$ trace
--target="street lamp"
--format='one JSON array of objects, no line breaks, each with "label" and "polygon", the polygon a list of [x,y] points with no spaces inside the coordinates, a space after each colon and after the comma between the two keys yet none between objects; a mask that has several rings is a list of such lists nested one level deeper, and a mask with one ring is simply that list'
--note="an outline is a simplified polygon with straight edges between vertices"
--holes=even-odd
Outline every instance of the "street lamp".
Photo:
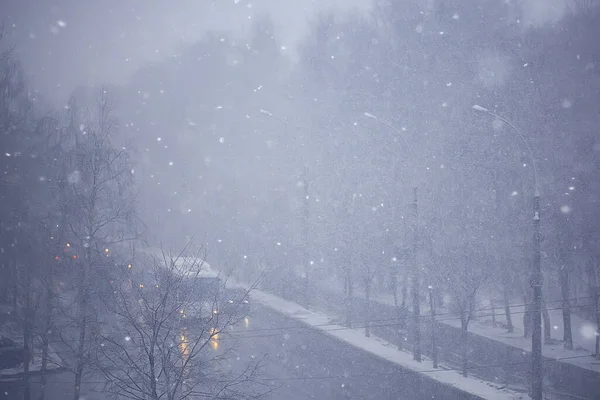
[{"label": "street lamp", "polygon": [[542,400],[543,395],[542,378],[542,318],[541,314],[542,290],[541,256],[540,243],[540,196],[537,170],[531,147],[522,132],[512,123],[507,119],[479,105],[473,105],[472,108],[476,111],[485,113],[503,122],[511,128],[521,139],[528,151],[532,164],[534,175],[533,228],[534,226],[533,239],[533,254],[532,277],[531,282],[533,289],[533,301],[534,305],[533,316],[532,347],[532,365],[531,396],[533,400]]},{"label": "street lamp", "polygon": [[[421,343],[420,320],[420,281],[419,270],[417,264],[418,236],[418,213],[417,188],[415,184],[413,187],[414,196],[412,206],[413,215],[415,222],[413,244],[413,259],[411,265],[411,275],[413,319],[413,337],[414,341],[413,346],[413,359],[421,363]],[[399,135],[404,142],[406,149],[411,149],[402,132],[389,123],[376,117],[376,116],[368,112],[364,112],[364,117],[373,119],[387,127]],[[396,174],[396,159],[394,159],[394,174]]]},{"label": "street lamp", "polygon": [[411,148],[410,147],[404,136],[404,134],[399,130],[389,123],[376,117],[376,116],[366,111],[363,115],[368,118],[373,119],[386,126],[392,130],[399,135],[399,136],[404,142],[407,148]]}]

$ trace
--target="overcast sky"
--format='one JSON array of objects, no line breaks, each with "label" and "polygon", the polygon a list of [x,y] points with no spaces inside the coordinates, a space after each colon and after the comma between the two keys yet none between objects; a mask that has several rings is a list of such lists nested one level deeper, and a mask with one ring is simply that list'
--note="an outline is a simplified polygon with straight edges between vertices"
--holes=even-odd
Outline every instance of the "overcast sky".
[{"label": "overcast sky", "polygon": [[[35,85],[51,101],[62,101],[76,85],[104,82],[123,82],[130,73],[146,61],[160,59],[173,54],[182,44],[194,41],[209,29],[222,29],[242,32],[250,26],[253,15],[266,11],[270,13],[276,25],[278,38],[293,52],[294,44],[306,33],[307,20],[317,11],[332,8],[341,12],[351,10],[367,11],[374,0],[141,0],[0,0],[6,34],[17,47],[18,56],[24,63],[26,71]],[[554,21],[564,14],[569,0],[497,0],[505,2],[521,4],[526,18],[535,23]],[[421,0],[426,4],[432,0]]]}]

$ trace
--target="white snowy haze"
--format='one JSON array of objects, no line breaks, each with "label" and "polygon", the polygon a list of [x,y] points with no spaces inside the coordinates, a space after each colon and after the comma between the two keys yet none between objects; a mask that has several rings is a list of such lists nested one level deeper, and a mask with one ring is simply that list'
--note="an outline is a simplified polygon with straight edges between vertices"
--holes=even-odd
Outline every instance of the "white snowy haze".
[{"label": "white snowy haze", "polygon": [[[199,39],[209,30],[230,31],[239,37],[248,33],[256,16],[266,12],[273,19],[278,39],[292,56],[299,41],[307,32],[309,20],[320,12],[333,11],[340,16],[348,12],[369,13],[375,3],[371,0],[181,0],[173,2],[162,0],[106,0],[100,1],[60,0],[48,1],[26,0],[3,0],[1,16],[7,34],[17,46],[17,51],[24,62],[26,71],[34,80],[39,90],[49,99],[63,101],[75,86],[105,82],[122,83],[134,71],[146,62],[167,58],[179,52],[182,47]],[[523,26],[557,22],[575,7],[577,0],[497,0],[509,4],[522,18]],[[434,0],[419,0],[424,11],[433,8]]]},{"label": "white snowy haze", "polygon": [[[247,389],[222,378],[247,361],[267,363],[258,381],[282,386],[270,399],[341,398],[449,398],[460,389],[482,398],[526,399],[530,368],[533,286],[544,310],[544,388],[576,398],[589,398],[600,392],[600,367],[595,357],[597,296],[600,279],[600,45],[600,0],[0,0],[0,187],[0,281],[0,309],[23,327],[23,356],[14,364],[38,363],[43,345],[67,353],[71,346],[75,395],[67,398],[92,398],[79,391],[84,366],[104,350],[109,367],[93,369],[91,383],[121,368],[120,378],[143,393],[133,399],[190,398],[145,394],[145,389],[192,390],[212,398],[248,398],[218,391],[219,383]],[[187,370],[188,340],[208,339],[202,348],[223,362],[196,360],[196,369]],[[233,326],[214,326],[234,304],[246,310]],[[164,342],[155,346],[157,315],[168,315]],[[136,364],[151,368],[157,359],[181,373],[147,372]],[[181,266],[162,257],[160,247],[182,253]],[[407,367],[441,382],[434,386],[412,374],[395,373]],[[68,325],[69,342],[54,332],[53,318]],[[161,349],[182,359],[154,356],[138,344]],[[174,304],[164,313],[150,304],[161,299]],[[222,290],[258,287],[249,297]],[[532,273],[540,265],[543,285],[532,285]],[[17,348],[5,342],[0,316],[0,351]],[[351,346],[364,348],[380,357],[367,358]],[[0,370],[0,395],[4,390],[5,370]],[[19,388],[28,387],[24,366]],[[193,271],[210,275],[189,281]],[[431,360],[439,348],[440,369]],[[58,303],[72,314],[51,310]],[[232,278],[224,287],[215,276]],[[138,352],[123,361],[122,351]],[[105,332],[120,339],[104,342]],[[236,352],[219,352],[230,344]],[[22,325],[23,315],[36,320]],[[196,323],[208,324],[198,333]],[[321,327],[329,336],[316,336]]]}]

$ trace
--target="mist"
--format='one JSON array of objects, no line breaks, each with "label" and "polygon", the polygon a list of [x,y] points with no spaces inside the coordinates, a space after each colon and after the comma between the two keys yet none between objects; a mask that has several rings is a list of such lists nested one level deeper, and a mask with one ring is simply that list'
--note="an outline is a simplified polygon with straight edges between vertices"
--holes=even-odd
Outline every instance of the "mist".
[{"label": "mist", "polygon": [[6,338],[6,392],[17,398],[82,398],[93,393],[101,398],[372,398],[594,398],[598,392],[600,244],[598,205],[600,191],[598,130],[600,6],[594,1],[556,0],[484,1],[390,0],[306,1],[107,1],[96,3],[62,0],[46,3],[8,1],[2,5],[2,142],[2,272],[0,338]]}]

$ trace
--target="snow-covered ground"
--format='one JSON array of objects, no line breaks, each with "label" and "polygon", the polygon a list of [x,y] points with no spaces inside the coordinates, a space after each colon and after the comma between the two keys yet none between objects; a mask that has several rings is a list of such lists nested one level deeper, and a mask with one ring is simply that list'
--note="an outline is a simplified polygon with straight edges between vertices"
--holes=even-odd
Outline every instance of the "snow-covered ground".
[{"label": "snow-covered ground", "polygon": [[[566,350],[561,341],[549,344],[544,344],[543,351],[544,356],[600,373],[600,361],[591,356],[595,348],[595,328],[592,323],[572,313],[573,350]],[[506,319],[501,308],[496,308],[496,318],[497,326],[493,327],[491,312],[489,308],[477,313],[479,316],[469,324],[469,332],[481,336],[530,352],[531,348],[531,339],[524,337],[523,315],[524,305],[513,305],[511,308],[513,325],[514,329],[513,333],[508,333],[505,327]],[[556,302],[548,305],[552,329],[552,338],[562,340],[564,330],[560,303]],[[323,280],[318,282],[319,289],[337,293],[343,293],[343,287],[336,280]],[[394,306],[394,300],[391,294],[374,293],[370,296],[373,301],[387,305]],[[438,318],[438,321],[450,326],[460,328],[460,321],[456,318]],[[429,311],[427,304],[421,304],[421,312],[425,314]],[[364,298],[364,293],[357,287],[354,295]],[[442,310],[438,312],[447,313]]]},{"label": "snow-covered ground", "polygon": [[[50,372],[56,371],[62,369],[62,361],[55,350],[49,345],[48,363],[47,366],[47,371]],[[0,369],[0,379],[20,378],[24,371],[23,364],[22,364],[17,367],[4,369]],[[42,365],[42,354],[41,349],[35,348],[34,351],[34,357],[33,362],[30,363],[29,368],[30,373],[37,373],[41,371]]]},{"label": "snow-covered ground", "polygon": [[494,384],[470,377],[465,378],[458,371],[442,368],[434,369],[431,360],[425,358],[421,363],[414,361],[410,353],[403,351],[398,351],[395,346],[373,335],[369,338],[365,337],[363,329],[351,329],[332,323],[332,317],[319,312],[310,311],[297,304],[268,293],[255,289],[249,294],[252,300],[287,316],[300,321],[333,337],[407,369],[425,374],[430,378],[446,385],[454,387],[484,399],[528,399],[528,395],[511,391]]},{"label": "snow-covered ground", "polygon": [[[0,328],[0,336],[8,338],[14,341],[18,346],[23,347],[23,340],[22,333],[18,325],[11,321],[6,321]],[[33,359],[29,366],[30,372],[35,373],[40,371],[42,366],[42,351],[40,347],[40,343],[37,340],[34,344],[33,355]],[[48,361],[47,368],[48,371],[54,371],[60,369],[63,362],[51,345],[49,348]],[[11,368],[0,369],[0,379],[5,379],[18,378],[24,371],[22,363],[18,366]]]}]

